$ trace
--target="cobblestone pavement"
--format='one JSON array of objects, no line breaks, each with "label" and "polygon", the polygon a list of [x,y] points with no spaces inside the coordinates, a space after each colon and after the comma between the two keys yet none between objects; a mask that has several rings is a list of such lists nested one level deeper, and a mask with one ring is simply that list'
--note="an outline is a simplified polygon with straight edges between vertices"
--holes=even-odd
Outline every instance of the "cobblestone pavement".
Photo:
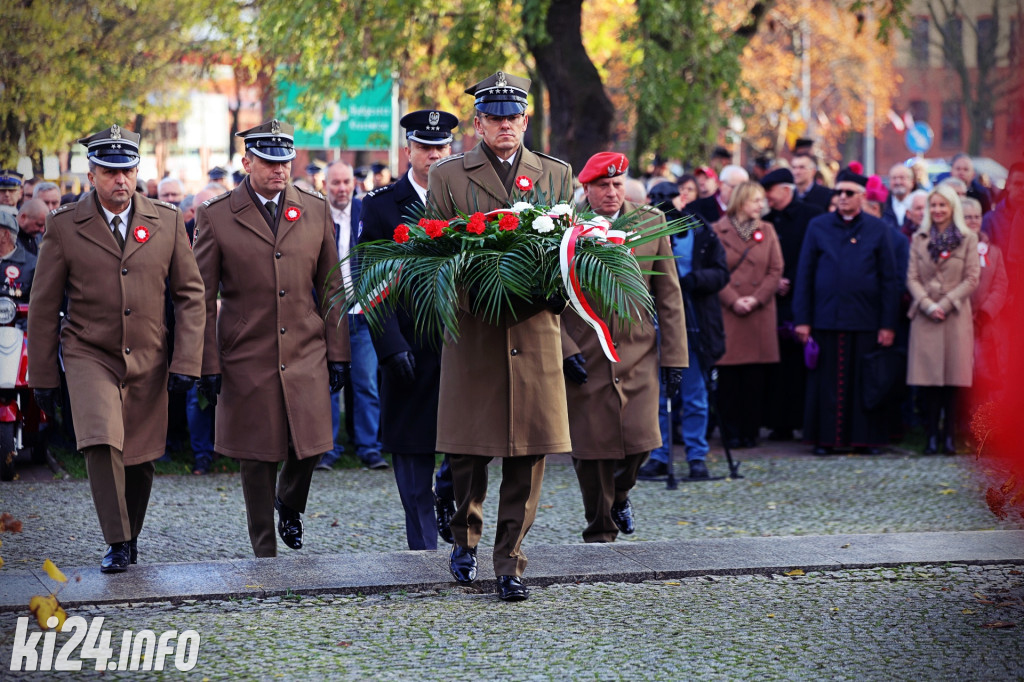
[{"label": "cobblestone pavement", "polygon": [[[984,505],[984,483],[971,457],[876,456],[872,457],[747,457],[741,470],[744,479],[679,484],[679,491],[667,491],[663,482],[639,482],[632,495],[639,530],[632,536],[619,536],[623,542],[745,536],[1001,529],[1020,528],[1020,522],[998,521]],[[172,562],[251,557],[239,476],[226,474],[201,477],[169,476],[157,477],[139,549],[143,562]],[[0,554],[6,561],[0,573],[37,567],[45,557],[62,566],[94,565],[105,551],[86,480],[0,483],[0,511],[9,511],[25,524],[22,534],[3,533]],[[391,471],[337,470],[315,473],[305,521],[305,553],[323,554],[406,550],[403,514]],[[575,474],[566,457],[549,459],[537,520],[524,546],[581,542],[583,510]],[[485,506],[483,546],[490,547],[493,538],[499,468],[492,468],[491,494]],[[717,461],[711,468],[725,472],[725,464]],[[291,552],[279,542],[280,553]]]},{"label": "cobblestone pavement", "polygon": [[[534,590],[529,601],[509,606],[492,596],[453,591],[365,596],[335,595],[203,603],[126,605],[74,609],[89,622],[101,615],[118,661],[123,630],[195,630],[201,637],[196,666],[188,673],[177,672],[169,655],[164,668],[171,676],[191,679],[484,680],[753,680],[1024,680],[1024,577],[1019,567],[947,565],[809,573],[803,576],[721,576],[635,584],[556,585]],[[0,665],[8,671],[16,613],[0,613]],[[18,679],[79,679],[99,676],[85,659],[86,672],[19,674]],[[101,673],[105,679],[139,679],[144,672]],[[1017,624],[1005,629],[990,626],[997,622]],[[72,661],[80,658],[81,645],[73,650]],[[57,650],[68,640],[60,633]]]}]

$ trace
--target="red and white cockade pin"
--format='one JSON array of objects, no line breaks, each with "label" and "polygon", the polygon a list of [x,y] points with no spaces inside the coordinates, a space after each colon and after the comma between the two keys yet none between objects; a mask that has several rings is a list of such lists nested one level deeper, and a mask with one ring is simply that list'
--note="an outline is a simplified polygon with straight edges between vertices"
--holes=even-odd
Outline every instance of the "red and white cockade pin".
[{"label": "red and white cockade pin", "polygon": [[14,283],[12,282],[19,277],[21,273],[20,269],[16,266],[12,264],[7,266],[5,270],[5,275],[9,282]]},{"label": "red and white cockade pin", "polygon": [[760,230],[754,230],[752,237],[755,242],[761,242],[764,238],[764,233]]},{"label": "red and white cockade pin", "polygon": [[949,251],[947,250],[942,250],[944,251],[940,252],[940,257],[943,259],[948,259],[951,255]]},{"label": "red and white cockade pin", "polygon": [[150,233],[147,227],[141,226],[137,226],[133,231],[133,235],[136,241],[140,243],[146,242],[150,237]]},{"label": "red and white cockade pin", "polygon": [[533,183],[531,179],[524,175],[522,175],[515,178],[515,184],[518,189],[525,192],[533,189]]},{"label": "red and white cockade pin", "polygon": [[289,207],[285,212],[284,217],[289,221],[295,221],[299,219],[301,215],[301,211],[295,207]]}]

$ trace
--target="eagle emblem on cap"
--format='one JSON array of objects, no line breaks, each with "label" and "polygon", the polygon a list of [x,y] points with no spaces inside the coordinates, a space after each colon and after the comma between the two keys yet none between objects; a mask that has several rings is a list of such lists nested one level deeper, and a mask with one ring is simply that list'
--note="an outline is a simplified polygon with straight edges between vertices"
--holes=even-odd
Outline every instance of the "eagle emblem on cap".
[{"label": "eagle emblem on cap", "polygon": [[118,125],[115,124],[110,127],[110,139],[116,140],[121,138],[121,131]]},{"label": "eagle emblem on cap", "polygon": [[275,118],[271,123],[271,134],[279,134],[281,130],[279,121]]},{"label": "eagle emblem on cap", "polygon": [[495,82],[496,87],[506,87],[507,83],[505,75],[501,70],[496,73],[496,84]]},{"label": "eagle emblem on cap", "polygon": [[439,113],[436,111],[431,111],[429,114],[429,124],[433,126],[438,125],[440,117]]},{"label": "eagle emblem on cap", "polygon": [[616,173],[616,167],[613,163],[607,167],[608,178],[609,177],[614,177]]}]

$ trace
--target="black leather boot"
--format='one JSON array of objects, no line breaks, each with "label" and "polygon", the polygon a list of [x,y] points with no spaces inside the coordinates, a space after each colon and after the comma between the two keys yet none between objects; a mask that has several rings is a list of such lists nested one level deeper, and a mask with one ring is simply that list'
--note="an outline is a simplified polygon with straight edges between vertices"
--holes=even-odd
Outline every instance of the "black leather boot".
[{"label": "black leather boot", "polygon": [[923,454],[930,455],[937,454],[939,450],[938,449],[938,436],[934,434],[928,436],[926,445],[923,451]]}]

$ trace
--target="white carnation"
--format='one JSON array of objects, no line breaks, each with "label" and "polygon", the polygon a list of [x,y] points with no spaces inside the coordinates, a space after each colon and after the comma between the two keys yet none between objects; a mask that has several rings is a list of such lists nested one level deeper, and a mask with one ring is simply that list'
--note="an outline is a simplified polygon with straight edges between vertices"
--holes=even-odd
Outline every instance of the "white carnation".
[{"label": "white carnation", "polygon": [[527,202],[517,202],[512,205],[510,210],[514,212],[519,213],[524,211],[533,209],[535,207],[533,205]]},{"label": "white carnation", "polygon": [[549,214],[557,215],[558,216],[571,214],[573,210],[571,206],[567,204],[561,203],[563,204],[557,204],[551,207],[548,211]]},{"label": "white carnation", "polygon": [[555,226],[553,219],[545,215],[542,215],[535,218],[532,224],[532,228],[539,233],[547,233],[553,231]]}]

